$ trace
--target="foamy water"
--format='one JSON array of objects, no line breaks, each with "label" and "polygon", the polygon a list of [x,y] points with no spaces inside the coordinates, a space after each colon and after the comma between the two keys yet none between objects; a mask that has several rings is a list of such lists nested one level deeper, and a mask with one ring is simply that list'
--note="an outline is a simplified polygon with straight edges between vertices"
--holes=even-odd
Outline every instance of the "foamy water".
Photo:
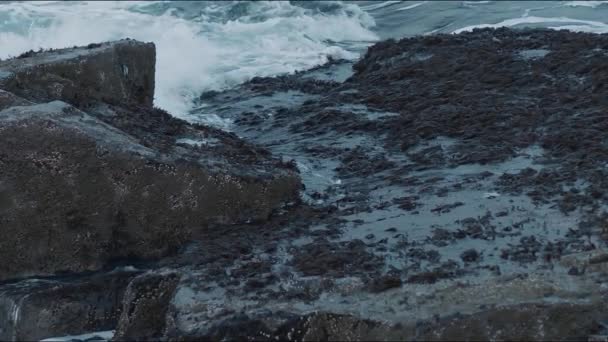
[{"label": "foamy water", "polygon": [[375,23],[372,17],[355,5],[323,3],[318,6],[296,6],[286,2],[206,2],[185,3],[162,1],[143,1],[135,2],[99,1],[61,2],[48,1],[44,2],[13,2],[0,4],[0,59],[14,56],[31,49],[64,47],[127,38],[154,42],[157,47],[157,68],[155,104],[180,117],[187,117],[193,99],[206,90],[217,90],[240,83],[255,76],[268,76],[305,69],[321,64],[332,58],[356,59],[360,54],[347,46],[350,41],[368,44],[379,39],[371,30]]},{"label": "foamy water", "polygon": [[[608,1],[405,1],[260,1],[256,2],[170,1],[70,1],[0,2],[0,58],[7,58],[31,49],[65,47],[126,38],[155,42],[157,49],[157,66],[155,104],[182,118],[191,119],[192,100],[204,91],[225,89],[257,76],[269,76],[307,69],[326,62],[330,57],[354,60],[371,44],[381,39],[433,33],[457,33],[483,27],[543,27],[600,33],[608,33]],[[206,113],[205,120],[211,123],[218,120],[214,113]]]}]

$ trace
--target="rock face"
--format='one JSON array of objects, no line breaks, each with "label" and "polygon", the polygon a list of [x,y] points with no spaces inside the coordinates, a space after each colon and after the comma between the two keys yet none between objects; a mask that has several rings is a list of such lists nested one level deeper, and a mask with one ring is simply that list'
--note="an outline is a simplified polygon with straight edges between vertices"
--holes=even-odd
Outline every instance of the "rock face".
[{"label": "rock face", "polygon": [[260,180],[227,174],[210,172],[193,162],[173,160],[137,143],[135,139],[63,102],[56,101],[51,103],[6,109],[0,113],[1,176],[0,205],[1,218],[0,243],[0,257],[14,261],[0,265],[0,279],[51,274],[57,271],[82,271],[99,269],[108,259],[125,257],[157,258],[176,248],[190,237],[192,232],[212,222],[232,223],[267,217],[273,208],[293,198],[296,180],[287,174],[278,179]]},{"label": "rock face", "polygon": [[0,90],[0,110],[1,110],[14,106],[19,106],[32,104],[32,102],[28,101],[17,96],[9,92],[2,90]]},{"label": "rock face", "polygon": [[[11,75],[0,81],[0,86],[16,92],[27,100],[3,91],[0,102],[5,109],[0,112],[0,259],[13,261],[0,265],[0,280],[39,275],[50,275],[60,271],[79,272],[100,269],[107,261],[123,258],[153,259],[167,254],[210,225],[265,220],[272,211],[298,199],[299,181],[295,173],[260,150],[251,147],[232,135],[187,124],[151,107],[154,75],[154,46],[128,40],[91,47],[44,52],[30,57],[2,62],[0,70]],[[179,143],[180,133],[192,139],[206,139],[215,143],[204,146]],[[29,101],[46,101],[59,99],[51,102],[27,105]],[[90,107],[92,115],[80,110]],[[146,125],[145,134],[138,127]]]},{"label": "rock face", "polygon": [[271,229],[259,228],[262,238],[237,227],[203,241],[171,263],[167,258],[162,265],[186,270],[168,307],[165,339],[174,340],[383,340],[554,340],[600,338],[608,333],[605,305],[608,297],[606,188],[607,129],[605,117],[608,36],[548,30],[485,29],[457,35],[433,35],[376,43],[355,65],[349,77],[343,77],[345,62],[335,61],[323,67],[293,75],[254,79],[231,90],[201,94],[200,105],[233,121],[232,131],[281,155],[295,159],[306,188],[302,194],[312,208],[295,214]]},{"label": "rock face", "polygon": [[122,40],[117,42],[91,44],[84,48],[74,48],[27,54],[22,57],[3,62],[0,66],[0,88],[36,102],[42,102],[61,99],[79,107],[95,101],[117,104],[136,103],[152,107],[154,97],[155,67],[155,47],[153,43],[144,43],[132,40]]},{"label": "rock face", "polygon": [[173,273],[166,274],[150,273],[138,277],[130,283],[123,298],[123,305],[122,314],[118,323],[113,340],[121,341],[144,340],[153,340],[162,337],[165,332],[165,327],[167,320],[168,309],[180,279],[179,274]]},{"label": "rock face", "polygon": [[8,284],[0,287],[0,341],[34,341],[53,336],[76,335],[89,331],[100,331],[113,329],[117,324],[122,308],[122,299],[125,289],[131,279],[141,272],[125,270],[119,270],[109,273],[90,276],[61,279],[44,279]]}]

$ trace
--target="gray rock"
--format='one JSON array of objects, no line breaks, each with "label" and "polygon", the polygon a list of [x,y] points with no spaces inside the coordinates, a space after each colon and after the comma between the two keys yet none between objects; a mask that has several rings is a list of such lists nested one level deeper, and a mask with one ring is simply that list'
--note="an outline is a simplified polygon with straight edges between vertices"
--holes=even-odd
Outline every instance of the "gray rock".
[{"label": "gray rock", "polygon": [[[606,318],[604,303],[589,304],[526,304],[496,307],[473,314],[452,316],[401,324],[392,324],[348,315],[320,312],[296,317],[277,312],[260,317],[249,317],[243,314],[232,316],[199,335],[188,334],[171,336],[172,340],[182,340],[187,341],[206,340],[325,341],[341,340],[354,341],[478,341],[497,340],[552,341],[565,340],[586,340],[604,331],[602,323]],[[278,326],[275,321],[280,318],[284,322]]]},{"label": "gray rock", "polygon": [[[12,260],[0,264],[0,280],[37,275],[50,275],[59,271],[81,272],[100,269],[109,259],[127,257],[144,259],[157,258],[170,253],[191,237],[192,233],[217,223],[228,224],[252,220],[263,220],[275,209],[298,198],[299,180],[293,173],[278,168],[271,173],[268,165],[254,165],[265,172],[249,171],[247,176],[235,174],[230,168],[218,166],[212,171],[195,162],[184,160],[140,145],[134,138],[63,102],[55,101],[50,103],[10,108],[0,112],[0,228],[0,260]],[[255,166],[241,165],[250,169]]]},{"label": "gray rock", "polygon": [[181,276],[177,273],[147,273],[136,278],[130,283],[123,298],[123,309],[113,340],[147,340],[158,339],[165,333],[166,317],[170,303]]},{"label": "gray rock", "polygon": [[49,279],[45,280],[38,279],[26,280],[0,286],[0,341],[33,341],[55,336],[76,335],[84,332],[110,330],[116,326],[122,307],[121,299],[126,288],[132,278],[141,272],[126,270],[122,270],[92,276],[54,280]]},{"label": "gray rock", "polygon": [[62,100],[80,107],[95,100],[110,103],[134,103],[151,106],[153,102],[155,75],[155,47],[153,43],[144,43],[132,40],[122,40],[100,44],[92,44],[86,47],[63,49],[27,54],[25,58],[16,58],[0,63],[0,88],[36,102],[43,102],[55,100]]},{"label": "gray rock", "polygon": [[0,111],[7,108],[14,106],[18,106],[29,105],[33,103],[15,95],[11,93],[0,89]]}]

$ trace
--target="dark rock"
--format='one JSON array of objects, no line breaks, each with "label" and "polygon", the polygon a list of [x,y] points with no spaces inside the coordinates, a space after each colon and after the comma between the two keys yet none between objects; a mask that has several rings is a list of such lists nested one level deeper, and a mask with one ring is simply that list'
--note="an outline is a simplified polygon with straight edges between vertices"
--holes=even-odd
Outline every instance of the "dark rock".
[{"label": "dark rock", "polygon": [[0,111],[7,108],[14,106],[25,106],[30,105],[33,103],[17,96],[9,92],[0,89]]},{"label": "dark rock", "polygon": [[368,274],[371,272],[378,272],[383,263],[381,259],[367,251],[364,243],[360,240],[355,240],[345,243],[332,243],[325,241],[318,241],[301,247],[294,255],[293,263],[296,268],[306,276],[319,275],[323,275],[339,277],[350,276],[357,274]]},{"label": "dark rock", "polygon": [[453,202],[455,203],[440,205],[432,209],[431,208],[431,212],[438,213],[447,213],[451,211],[453,209],[464,205],[464,203],[460,202]]},{"label": "dark rock", "polygon": [[410,248],[405,255],[411,258],[421,260],[426,260],[435,263],[439,261],[441,257],[439,253],[435,250],[425,250],[421,248]]},{"label": "dark rock", "polygon": [[409,276],[406,282],[408,283],[421,284],[432,284],[436,283],[440,279],[448,278],[450,276],[448,273],[441,271],[431,271],[427,272],[423,272],[413,275]]},{"label": "dark rock", "polygon": [[387,275],[374,279],[369,286],[369,290],[376,293],[383,292],[390,289],[395,288],[401,287],[402,281],[400,277]]},{"label": "dark rock", "polygon": [[444,341],[465,340],[470,341],[493,340],[519,340],[534,341],[557,340],[586,340],[591,336],[600,336],[603,331],[602,321],[606,318],[602,304],[523,304],[486,309],[474,314],[466,315],[459,314],[420,321],[416,323],[393,323],[381,322],[350,315],[319,312],[295,317],[279,313],[274,313],[275,320],[283,323],[267,324],[273,320],[243,315],[236,316],[219,323],[205,334],[193,335],[182,335],[174,333],[172,340],[196,341],[201,339],[226,340],[276,340],[309,341],[344,340],[367,341],[388,340],[429,341]]},{"label": "dark rock", "polygon": [[113,340],[119,341],[146,340],[159,339],[165,332],[165,325],[167,321],[167,314],[170,302],[173,297],[180,279],[180,275],[176,273],[147,273],[133,279],[129,285],[124,295],[122,313],[118,322],[115,334]]},{"label": "dark rock", "polygon": [[524,305],[501,307],[484,311],[468,316],[459,316],[442,319],[437,323],[426,328],[417,338],[421,340],[525,340],[530,341],[561,340],[586,340],[588,336],[595,334],[602,329],[601,322],[606,318],[605,313],[601,313],[600,304],[583,305],[567,304],[544,305],[540,304],[522,304]]},{"label": "dark rock", "polygon": [[122,257],[156,258],[168,253],[190,238],[192,231],[213,222],[228,223],[265,219],[272,210],[297,197],[299,185],[297,178],[288,172],[276,178],[271,175],[242,175],[208,168],[193,162],[173,160],[171,155],[164,155],[138,144],[134,138],[64,103],[56,102],[26,107],[16,107],[0,112],[0,181],[0,208],[2,228],[0,232],[0,257],[14,261],[0,265],[0,279],[53,273],[57,271],[81,271],[99,269],[108,259]]},{"label": "dark rock", "polygon": [[[297,319],[285,321],[279,330],[249,309],[234,319],[237,323],[223,325],[225,315],[213,321],[224,332],[213,336],[230,339],[349,340],[507,340],[584,339],[600,332],[604,300],[589,304],[527,304],[510,307],[497,307],[483,299],[488,292],[495,296],[496,277],[503,274],[517,291],[524,277],[507,278],[524,271],[544,284],[545,275],[527,263],[539,261],[538,269],[558,268],[560,255],[604,243],[594,238],[602,228],[600,220],[584,222],[570,238],[557,233],[562,223],[544,225],[545,215],[556,207],[577,220],[583,212],[593,216],[604,204],[608,187],[605,161],[608,157],[605,112],[607,101],[601,94],[608,83],[604,57],[608,41],[605,36],[564,31],[485,29],[457,35],[431,35],[381,42],[371,47],[354,68],[356,74],[342,84],[319,84],[304,81],[297,75],[255,79],[236,89],[207,96],[214,109],[233,104],[238,95],[247,98],[247,114],[231,113],[225,117],[237,119],[236,132],[310,166],[302,175],[319,171],[318,176],[331,177],[323,169],[335,166],[342,183],[312,190],[312,198],[335,203],[338,209],[321,220],[347,216],[349,223],[339,226],[346,241],[357,228],[356,236],[365,236],[371,222],[378,222],[375,234],[394,225],[406,236],[384,243],[334,242],[321,228],[304,234],[315,242],[290,248],[294,270],[314,281],[336,277],[362,277],[371,291],[385,289],[382,257],[402,267],[387,284],[395,287],[387,304],[386,295],[365,294],[386,304],[382,322],[334,313],[301,314]],[[239,270],[238,291],[247,292],[230,300],[255,297],[263,308],[286,307],[304,301],[316,301],[314,309],[325,305],[320,296],[336,294],[311,282],[281,292],[279,299],[271,295],[264,297],[258,287],[243,287],[245,272]],[[454,293],[440,292],[447,288],[467,294],[468,281],[456,281],[465,274],[481,284],[478,304],[470,305],[458,298],[463,309],[472,314],[443,317],[444,312],[428,312],[427,300],[449,310]],[[426,292],[414,305],[433,319],[386,323],[409,309],[405,294],[396,285],[401,278]],[[297,89],[310,97],[296,105],[283,103],[272,115],[265,115],[273,105],[259,99]],[[535,299],[509,291],[509,300],[568,302],[558,291],[544,291]],[[444,249],[472,244],[477,246],[461,256],[464,262],[449,260],[440,264]],[[501,265],[479,265],[482,255],[493,259],[503,249]],[[545,49],[550,52],[539,58],[521,58],[531,49]],[[278,287],[296,280],[290,270],[281,273]],[[491,201],[482,198],[481,193],[495,191],[502,194]],[[356,305],[358,299],[346,293],[338,300]],[[584,275],[569,281],[598,285]],[[593,184],[571,192],[575,184]],[[484,239],[483,244],[462,239]],[[335,281],[350,284],[348,278]]]},{"label": "dark rock", "polygon": [[110,330],[115,327],[121,314],[122,306],[121,299],[130,280],[141,272],[135,271],[115,271],[91,276],[77,277],[54,280],[26,280],[0,286],[0,340],[7,341],[33,341],[55,336],[78,335],[86,332]]},{"label": "dark rock", "polygon": [[62,100],[79,107],[94,100],[117,104],[132,103],[148,106],[152,106],[154,96],[155,68],[155,47],[153,43],[144,43],[132,40],[119,41],[92,45],[82,48],[61,49],[33,54],[0,63],[0,75],[9,75],[5,77],[0,77],[0,87],[17,95],[36,102],[46,102],[54,100]]},{"label": "dark rock", "polygon": [[474,249],[470,249],[463,252],[462,252],[460,256],[463,261],[468,262],[475,262],[479,260],[480,256],[479,252],[478,252]]},{"label": "dark rock", "polygon": [[584,273],[584,269],[583,271],[578,268],[573,266],[573,267],[570,268],[568,272],[568,275],[577,276],[585,274]]},{"label": "dark rock", "polygon": [[[12,90],[27,100],[3,91],[0,95],[0,104],[6,108],[0,112],[0,257],[13,262],[0,264],[0,280],[35,275],[49,275],[59,271],[79,272],[99,269],[110,259],[125,258],[154,259],[168,254],[212,224],[228,224],[263,221],[275,210],[299,201],[300,182],[292,167],[272,158],[268,152],[245,143],[233,134],[189,124],[151,106],[154,89],[154,45],[128,40],[103,44],[99,47],[56,50],[0,63],[0,86]],[[177,134],[217,140],[217,146],[207,149],[176,145]],[[26,101],[45,101],[60,98],[92,113],[88,114],[60,101],[32,105]]]},{"label": "dark rock", "polygon": [[407,211],[411,211],[417,208],[417,207],[421,205],[415,201],[419,200],[419,196],[406,196],[408,197],[403,197],[397,198],[393,200],[393,203],[398,204],[399,208],[400,208]]},{"label": "dark rock", "polygon": [[538,242],[534,236],[525,236],[520,239],[519,244],[512,247],[508,249],[503,249],[501,252],[501,258],[520,262],[521,263],[527,263],[532,262],[537,260],[540,251],[542,246],[540,242]]},{"label": "dark rock", "polygon": [[604,253],[593,257],[589,259],[589,263],[591,264],[608,263],[608,253]]}]

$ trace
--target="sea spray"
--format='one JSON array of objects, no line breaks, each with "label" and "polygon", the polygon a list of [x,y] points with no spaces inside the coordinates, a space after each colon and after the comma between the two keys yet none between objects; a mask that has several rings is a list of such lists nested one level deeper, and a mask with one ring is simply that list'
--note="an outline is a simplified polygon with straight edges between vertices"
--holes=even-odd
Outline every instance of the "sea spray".
[{"label": "sea spray", "polygon": [[175,2],[171,1],[107,2],[13,2],[0,5],[0,58],[7,58],[31,49],[64,47],[127,38],[154,42],[157,47],[157,64],[155,104],[182,118],[188,118],[193,99],[205,90],[220,90],[243,82],[256,76],[269,76],[307,69],[326,62],[330,58],[355,59],[359,56],[360,48],[376,41],[377,37],[371,30],[375,23],[372,17],[355,5],[332,2],[295,3],[270,1],[264,2]]}]

